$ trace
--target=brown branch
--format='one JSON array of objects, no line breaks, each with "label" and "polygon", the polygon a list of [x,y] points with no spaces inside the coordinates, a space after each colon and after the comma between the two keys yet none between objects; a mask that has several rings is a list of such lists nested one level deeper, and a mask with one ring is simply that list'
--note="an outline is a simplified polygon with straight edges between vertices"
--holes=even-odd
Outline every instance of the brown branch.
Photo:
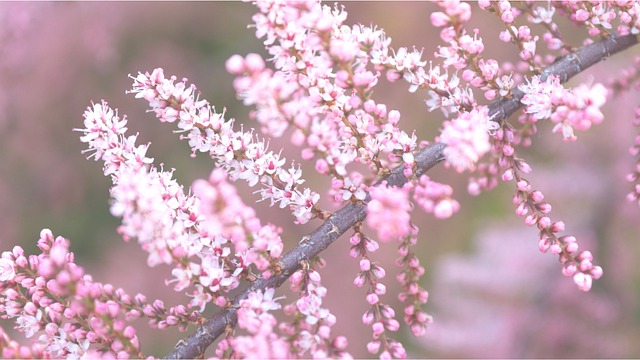
[{"label": "brown branch", "polygon": [[[296,271],[300,269],[302,262],[312,259],[325,249],[355,224],[364,220],[366,216],[364,204],[356,204],[350,203],[339,210],[308,236],[294,248],[281,257],[283,272],[268,279],[259,279],[233,299],[231,307],[221,310],[208,319],[188,338],[178,344],[172,353],[168,354],[166,358],[195,358],[201,356],[204,352],[225,330],[229,326],[235,326],[237,319],[237,305],[253,291],[279,287]],[[583,47],[573,53],[563,57],[542,71],[542,81],[552,74],[560,77],[563,83],[592,65],[614,54],[622,51],[636,44],[638,39],[633,35],[613,36]],[[495,121],[502,122],[522,107],[520,101],[524,94],[519,89],[513,89],[510,98],[499,99],[489,104],[489,115]],[[418,152],[415,156],[418,176],[430,169],[444,159],[442,152],[444,144],[435,143]],[[408,181],[403,174],[403,166],[397,166],[383,181],[392,186],[401,186]]]}]

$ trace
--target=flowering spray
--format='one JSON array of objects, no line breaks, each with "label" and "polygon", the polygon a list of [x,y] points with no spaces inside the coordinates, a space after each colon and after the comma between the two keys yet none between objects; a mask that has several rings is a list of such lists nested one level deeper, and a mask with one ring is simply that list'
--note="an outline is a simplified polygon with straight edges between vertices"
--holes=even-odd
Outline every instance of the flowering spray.
[{"label": "flowering spray", "polygon": [[[117,232],[127,241],[134,239],[147,254],[147,266],[166,264],[172,268],[165,285],[190,297],[187,303],[173,307],[95,281],[76,263],[68,241],[46,229],[40,232],[39,255],[27,255],[18,245],[0,258],[0,313],[31,341],[23,346],[1,331],[2,357],[146,357],[131,321],[144,318],[153,329],[198,327],[177,345],[168,358],[196,358],[215,343],[209,354],[221,358],[349,357],[346,337],[336,333],[336,318],[323,302],[328,293],[321,280],[322,251],[340,238],[350,243],[349,254],[359,265],[352,284],[362,289],[368,308],[360,319],[372,331],[367,351],[382,358],[406,358],[405,347],[395,334],[404,325],[416,336],[424,335],[433,319],[424,309],[430,294],[420,284],[425,271],[413,248],[421,236],[411,217],[416,205],[439,220],[449,218],[461,208],[450,185],[434,181],[425,173],[438,164],[469,177],[468,191],[475,196],[502,183],[513,187],[515,213],[539,231],[539,251],[552,253],[560,260],[562,274],[572,279],[579,289],[587,292],[603,273],[590,251],[581,249],[575,236],[564,234],[565,222],[551,219],[551,205],[526,177],[533,169],[516,151],[534,144],[540,122],[552,121],[552,131],[568,142],[605,119],[601,109],[612,92],[626,91],[637,78],[631,71],[610,84],[580,84],[570,89],[562,85],[572,77],[605,58],[637,44],[640,4],[623,1],[609,3],[480,1],[478,11],[489,12],[505,25],[499,39],[518,50],[519,64],[513,65],[487,57],[480,30],[466,28],[473,12],[470,4],[445,0],[429,18],[443,40],[431,60],[423,60],[423,50],[392,47],[387,33],[373,26],[346,26],[346,9],[313,1],[257,1],[252,27],[264,44],[269,58],[254,54],[232,56],[225,62],[238,98],[253,109],[250,116],[260,131],[247,130],[205,100],[188,80],[166,75],[162,68],[129,76],[133,83],[128,93],[146,102],[159,121],[177,125],[176,133],[189,144],[193,156],[210,156],[215,166],[209,178],[184,189],[164,168],[145,155],[149,146],[127,132],[127,119],[103,101],[91,104],[84,113],[84,126],[77,128],[88,158],[102,162],[104,175],[112,178],[110,212],[122,220]],[[443,117],[441,131],[428,142],[399,128],[401,114],[374,98],[376,84],[383,81],[407,81],[408,91],[424,93],[427,111],[439,111]],[[264,224],[240,198],[231,182],[241,180],[254,190],[255,199],[290,211],[296,224],[316,222],[319,226],[288,250],[282,241],[283,229],[273,224]],[[400,271],[396,278],[402,289],[398,294],[387,294],[386,271],[375,259],[375,251],[395,243]],[[330,185],[325,194],[306,186],[300,162],[311,162]],[[556,20],[562,16],[587,33],[584,43],[576,47],[565,41]],[[267,139],[287,136],[300,150],[300,160],[286,159]],[[639,166],[627,177],[634,185],[627,199],[639,202]],[[276,292],[288,279],[296,299],[285,299]],[[385,296],[397,296],[404,306],[400,313],[385,302]],[[320,196],[327,196],[339,209],[334,211],[320,208]],[[212,306],[217,312],[208,318],[201,314]],[[630,153],[639,156],[639,137]],[[535,27],[543,32],[542,38],[532,33]]]}]

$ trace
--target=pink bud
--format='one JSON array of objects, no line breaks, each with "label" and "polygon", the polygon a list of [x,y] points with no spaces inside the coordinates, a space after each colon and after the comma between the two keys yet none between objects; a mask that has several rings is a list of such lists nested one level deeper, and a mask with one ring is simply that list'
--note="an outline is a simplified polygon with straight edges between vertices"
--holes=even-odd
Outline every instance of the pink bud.
[{"label": "pink bud", "polygon": [[593,260],[593,256],[591,252],[587,250],[588,251],[584,251],[579,254],[578,257],[579,260],[587,260],[591,261]]},{"label": "pink bud", "polygon": [[508,144],[503,145],[502,150],[502,151],[504,155],[509,157],[513,155],[514,151],[514,149],[511,145],[507,143]]},{"label": "pink bud", "polygon": [[547,214],[551,212],[552,208],[550,204],[545,202],[544,202],[536,205],[536,208],[543,214]]},{"label": "pink bud", "polygon": [[24,306],[24,312],[29,315],[35,315],[37,311],[37,308],[34,303],[30,302],[27,302]]},{"label": "pink bud", "polygon": [[321,279],[319,272],[312,270],[308,272],[308,276],[310,280],[314,283],[320,283]]},{"label": "pink bud", "polygon": [[381,267],[376,265],[372,267],[372,271],[376,279],[381,279],[385,277],[386,273],[386,271]]},{"label": "pink bud", "polygon": [[532,226],[536,224],[537,220],[537,215],[533,214],[529,214],[525,219],[525,224],[529,226]]},{"label": "pink bud", "polygon": [[395,310],[389,306],[387,305],[382,304],[378,307],[380,308],[380,312],[384,318],[391,318],[395,317]]},{"label": "pink bud", "polygon": [[567,263],[563,266],[562,273],[563,275],[569,277],[567,276],[572,276],[576,273],[577,269],[575,263]]},{"label": "pink bud", "polygon": [[361,259],[359,263],[360,269],[362,271],[369,271],[371,267],[371,264],[369,259]]},{"label": "pink bud", "polygon": [[290,278],[291,283],[298,285],[300,284],[304,276],[302,272],[303,271],[296,271]]},{"label": "pink bud", "polygon": [[526,180],[521,180],[517,182],[517,189],[521,191],[529,191],[530,189],[530,185],[528,181]]},{"label": "pink bud", "polygon": [[413,335],[417,337],[419,337],[423,336],[426,332],[426,326],[420,323],[413,323],[410,328]]},{"label": "pink bud", "polygon": [[88,340],[93,343],[98,342],[102,338],[93,331],[89,331],[86,335],[87,340]]},{"label": "pink bud", "polygon": [[394,82],[401,78],[401,73],[395,70],[389,69],[386,73],[386,77],[389,82]]},{"label": "pink bud", "polygon": [[548,243],[547,239],[541,239],[539,242],[539,249],[542,253],[546,253],[549,250],[550,246],[549,241]]},{"label": "pink bud", "polygon": [[603,274],[603,269],[599,266],[595,266],[591,268],[590,273],[594,279],[599,279]]},{"label": "pink bud", "polygon": [[456,212],[459,208],[459,204],[454,200],[446,199],[437,203],[434,209],[434,216],[438,219],[447,219],[452,216],[454,212]]},{"label": "pink bud", "polygon": [[380,322],[376,322],[372,325],[373,335],[374,339],[377,339],[384,331],[384,325]]},{"label": "pink bud", "polygon": [[45,331],[50,337],[58,334],[58,325],[54,323],[47,323],[49,324],[45,325]]},{"label": "pink bud", "polygon": [[376,340],[372,341],[367,344],[367,349],[370,354],[376,354],[379,350],[381,345],[380,341]]},{"label": "pink bud", "polygon": [[363,314],[362,320],[363,324],[368,325],[372,324],[374,319],[374,315],[372,311],[370,310]]},{"label": "pink bud", "polygon": [[577,21],[581,21],[583,22],[589,19],[590,15],[589,12],[583,9],[579,9],[575,14],[575,17]]},{"label": "pink bud", "polygon": [[589,271],[593,266],[593,265],[590,259],[585,259],[580,262],[580,267],[579,265],[580,271],[585,272]]},{"label": "pink bud", "polygon": [[352,246],[349,251],[349,256],[353,258],[356,258],[360,256],[360,249],[356,246]]},{"label": "pink bud", "polygon": [[264,61],[260,55],[255,53],[251,53],[247,55],[245,59],[245,63],[246,69],[250,72],[254,73],[259,72],[263,70],[265,66]]},{"label": "pink bud", "polygon": [[242,74],[244,70],[244,60],[241,55],[234,54],[236,55],[231,56],[225,63],[226,70],[231,74],[236,75]]},{"label": "pink bud", "polygon": [[374,292],[378,295],[384,295],[386,292],[386,287],[384,284],[380,283],[376,283],[374,290]]},{"label": "pink bud", "polygon": [[519,216],[523,216],[527,214],[528,213],[528,209],[527,204],[523,202],[518,206],[516,210],[516,214]]},{"label": "pink bud", "polygon": [[450,21],[450,20],[449,16],[448,16],[442,12],[433,12],[430,17],[431,22],[434,27],[444,27],[448,25]]},{"label": "pink bud", "polygon": [[565,245],[565,250],[569,253],[571,254],[576,253],[579,247],[577,243],[576,242],[572,242]]},{"label": "pink bud", "polygon": [[513,175],[513,170],[511,169],[507,169],[502,175],[502,179],[505,183],[506,182],[513,180],[514,176]]},{"label": "pink bud", "polygon": [[387,321],[386,325],[386,329],[393,332],[397,331],[400,327],[400,323],[395,319],[391,319]]},{"label": "pink bud", "polygon": [[136,336],[136,332],[134,328],[130,326],[127,326],[124,330],[123,334],[126,338],[131,339],[135,337]]},{"label": "pink bud", "polygon": [[375,293],[371,293],[366,296],[367,303],[371,304],[369,305],[374,305],[378,303],[379,301],[378,295],[375,294]]},{"label": "pink bud", "polygon": [[549,217],[543,216],[538,221],[538,226],[540,229],[544,229],[548,228],[551,224],[551,221]]},{"label": "pink bud", "polygon": [[554,233],[561,232],[565,230],[565,225],[563,221],[555,221],[551,226],[551,227],[550,231]]},{"label": "pink bud", "polygon": [[22,256],[18,256],[15,261],[16,266],[20,268],[26,268],[28,265],[28,261],[26,257],[21,255]]},{"label": "pink bud", "polygon": [[379,246],[379,244],[375,241],[370,239],[366,239],[365,242],[365,247],[368,252],[374,252],[378,250]]},{"label": "pink bud", "polygon": [[516,163],[516,164],[519,170],[520,170],[524,173],[529,173],[531,170],[531,168],[528,163],[525,162],[521,160]]},{"label": "pink bud", "polygon": [[346,337],[344,336],[338,336],[334,339],[333,343],[334,347],[338,349],[339,350],[344,350],[346,349],[348,345],[348,341]]},{"label": "pink bud", "polygon": [[315,169],[318,173],[323,175],[328,174],[329,166],[327,162],[323,159],[318,159],[315,164]]},{"label": "pink bud", "polygon": [[585,291],[585,292],[590,290],[592,286],[592,276],[581,272],[579,272],[574,275],[573,280],[580,290]]}]

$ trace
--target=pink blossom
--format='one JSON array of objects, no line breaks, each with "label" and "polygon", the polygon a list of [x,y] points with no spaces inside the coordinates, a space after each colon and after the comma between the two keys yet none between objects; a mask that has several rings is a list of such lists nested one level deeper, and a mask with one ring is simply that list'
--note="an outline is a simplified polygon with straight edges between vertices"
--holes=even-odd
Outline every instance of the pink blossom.
[{"label": "pink blossom", "polygon": [[450,22],[450,21],[449,17],[445,14],[441,12],[435,12],[431,13],[430,18],[432,25],[436,27],[442,27],[447,26]]},{"label": "pink blossom", "polygon": [[451,197],[453,190],[449,185],[441,184],[433,181],[426,175],[422,175],[419,180],[414,189],[414,193],[413,197],[417,204],[421,206],[423,210],[429,213],[433,213],[438,219],[444,219],[448,218],[458,211],[460,207],[459,203]]},{"label": "pink blossom", "polygon": [[408,196],[407,191],[399,188],[381,185],[370,189],[370,194],[372,199],[367,205],[367,225],[376,230],[380,240],[384,242],[396,240],[410,232],[410,213],[411,207],[408,201]]},{"label": "pink blossom", "polygon": [[525,94],[520,102],[526,105],[526,112],[538,119],[548,118],[556,124],[552,132],[561,132],[565,141],[575,141],[574,130],[588,130],[592,124],[599,124],[604,117],[600,109],[606,100],[607,90],[602,84],[596,84],[591,87],[582,85],[572,90],[565,89],[560,83],[558,77],[550,76],[542,83],[537,75],[527,82],[529,83],[518,86]]},{"label": "pink blossom", "polygon": [[[281,207],[291,207],[298,222],[305,223],[313,217],[316,204],[320,196],[305,189],[301,192],[296,189],[287,190],[279,188],[273,180],[278,178],[285,171],[282,166],[286,162],[279,155],[267,150],[265,142],[256,139],[252,133],[233,130],[233,120],[226,121],[223,114],[216,113],[206,100],[201,100],[194,95],[196,89],[194,85],[188,87],[184,81],[175,83],[176,77],[165,78],[161,68],[151,73],[139,74],[135,78],[131,92],[139,98],[143,96],[161,121],[172,121],[174,115],[167,115],[167,111],[176,112],[180,117],[179,128],[188,134],[183,136],[188,139],[194,152],[207,152],[215,159],[222,164],[229,173],[231,179],[244,179],[252,186],[259,183],[264,187],[260,190],[263,199],[272,199],[272,204],[279,201]],[[251,59],[247,63],[250,68],[261,68]],[[298,185],[303,180],[298,180]]]},{"label": "pink blossom", "polygon": [[489,131],[495,128],[497,124],[489,120],[488,115],[488,110],[485,106],[468,112],[463,112],[455,119],[444,122],[442,130],[438,140],[448,146],[443,150],[448,166],[454,167],[456,171],[461,172],[468,170],[473,170],[477,161],[490,149],[489,138]]},{"label": "pink blossom", "polygon": [[556,8],[549,3],[547,7],[539,6],[534,7],[533,10],[531,20],[534,24],[543,23],[550,24],[553,20],[553,16],[555,12]]}]

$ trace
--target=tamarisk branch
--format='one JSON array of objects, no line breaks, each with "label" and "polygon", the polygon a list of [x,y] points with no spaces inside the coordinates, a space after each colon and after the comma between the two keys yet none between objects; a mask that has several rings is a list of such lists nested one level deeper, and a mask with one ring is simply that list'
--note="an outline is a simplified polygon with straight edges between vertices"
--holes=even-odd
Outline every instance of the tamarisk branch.
[{"label": "tamarisk branch", "polygon": [[[313,258],[329,246],[349,229],[366,218],[366,203],[369,199],[368,195],[364,203],[359,204],[351,203],[336,211],[333,215],[295,247],[284,255],[281,259],[282,272],[267,279],[260,279],[254,282],[240,294],[233,299],[232,305],[219,311],[204,322],[190,337],[180,342],[166,358],[172,359],[185,358],[196,358],[202,356],[207,348],[229,327],[234,326],[237,321],[237,305],[253,291],[279,287],[295,272],[300,269],[303,263]],[[574,52],[559,59],[540,73],[542,82],[550,75],[558,76],[563,83],[593,65],[638,43],[636,35],[617,36],[613,35],[605,39],[583,47]],[[489,104],[489,116],[493,121],[500,122],[504,121],[522,107],[521,100],[524,94],[521,90],[514,88],[509,97],[501,98]],[[415,173],[419,176],[445,159],[442,152],[445,146],[439,143],[435,143],[415,153],[415,157],[417,169]],[[408,181],[403,174],[403,166],[399,166],[378,182],[386,181],[387,186],[401,186]]]}]

